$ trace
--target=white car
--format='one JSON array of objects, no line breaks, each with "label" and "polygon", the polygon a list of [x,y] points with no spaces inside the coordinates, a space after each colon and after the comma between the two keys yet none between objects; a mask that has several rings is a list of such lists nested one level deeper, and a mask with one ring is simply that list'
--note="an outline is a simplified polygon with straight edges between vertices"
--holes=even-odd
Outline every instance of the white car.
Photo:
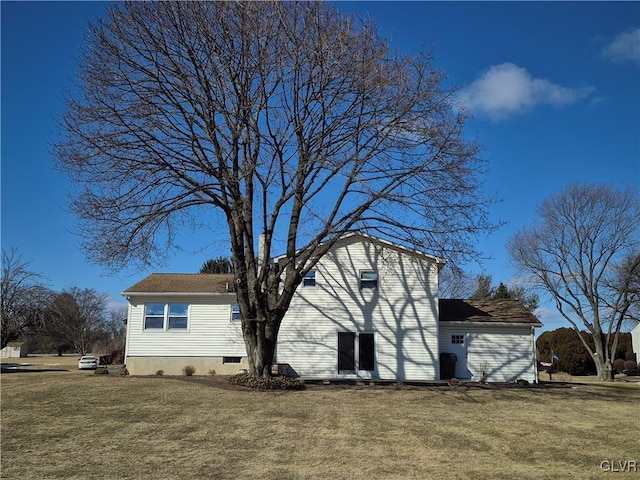
[{"label": "white car", "polygon": [[97,369],[97,362],[96,358],[92,355],[85,355],[80,358],[78,366],[79,370],[86,369]]}]

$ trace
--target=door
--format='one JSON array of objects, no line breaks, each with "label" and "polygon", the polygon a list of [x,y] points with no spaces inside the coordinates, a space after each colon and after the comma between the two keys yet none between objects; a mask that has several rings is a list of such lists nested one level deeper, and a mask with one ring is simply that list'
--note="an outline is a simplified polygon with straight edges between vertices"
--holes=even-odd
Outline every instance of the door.
[{"label": "door", "polygon": [[360,333],[358,345],[359,349],[358,354],[359,361],[358,362],[358,369],[361,371],[375,371],[375,360],[374,337],[374,333]]},{"label": "door", "polygon": [[338,373],[355,373],[359,376],[370,378],[375,370],[375,338],[374,333],[338,332]]},{"label": "door", "polygon": [[356,335],[355,332],[338,332],[338,373],[355,371],[355,339]]},{"label": "door", "polygon": [[454,331],[448,333],[448,343],[446,351],[450,353],[455,353],[457,357],[455,369],[455,377],[459,379],[469,379],[470,375],[467,364],[469,335],[464,332],[458,332]]}]

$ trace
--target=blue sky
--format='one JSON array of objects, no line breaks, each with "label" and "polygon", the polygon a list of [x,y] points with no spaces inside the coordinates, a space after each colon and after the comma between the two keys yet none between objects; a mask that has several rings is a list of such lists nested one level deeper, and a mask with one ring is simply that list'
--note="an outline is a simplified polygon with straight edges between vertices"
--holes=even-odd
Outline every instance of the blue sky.
[{"label": "blue sky", "polygon": [[[532,220],[536,207],[551,193],[574,181],[605,182],[619,186],[640,185],[640,2],[492,2],[346,2],[337,4],[344,11],[372,15],[381,32],[400,50],[415,52],[423,47],[434,48],[436,64],[448,73],[450,83],[460,86],[460,96],[473,116],[468,125],[468,134],[483,144],[490,170],[485,180],[486,191],[503,199],[491,211],[493,219],[508,222],[500,231],[478,241],[487,258],[482,267],[497,282],[517,279],[504,248],[507,238]],[[50,146],[57,138],[54,117],[63,111],[62,94],[73,78],[77,53],[89,19],[103,11],[104,3],[65,2],[1,2],[1,124],[2,198],[1,243],[6,252],[15,247],[33,269],[47,277],[50,288],[91,287],[110,296],[112,306],[125,305],[120,292],[153,271],[197,272],[206,259],[228,253],[228,246],[218,242],[199,252],[198,247],[210,244],[207,239],[191,238],[183,251],[169,255],[165,264],[145,271],[124,271],[112,276],[99,266],[87,262],[74,232],[75,219],[67,212],[66,197],[69,188],[66,176],[54,170]],[[541,311],[546,330],[564,325],[551,307]],[[469,267],[478,274],[478,266]]]}]

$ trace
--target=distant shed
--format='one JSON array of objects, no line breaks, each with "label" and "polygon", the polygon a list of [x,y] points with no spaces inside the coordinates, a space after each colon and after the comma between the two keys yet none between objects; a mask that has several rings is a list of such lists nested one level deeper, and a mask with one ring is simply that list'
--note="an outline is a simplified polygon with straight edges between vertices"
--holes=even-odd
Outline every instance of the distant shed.
[{"label": "distant shed", "polygon": [[28,353],[28,346],[26,342],[17,342],[9,342],[6,347],[2,348],[0,351],[0,358],[23,358],[27,357]]}]

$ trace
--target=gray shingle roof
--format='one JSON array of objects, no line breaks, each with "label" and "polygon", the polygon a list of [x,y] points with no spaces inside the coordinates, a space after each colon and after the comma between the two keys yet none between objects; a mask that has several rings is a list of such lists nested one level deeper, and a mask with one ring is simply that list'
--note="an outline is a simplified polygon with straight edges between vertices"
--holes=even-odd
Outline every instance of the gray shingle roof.
[{"label": "gray shingle roof", "polygon": [[191,274],[169,273],[154,273],[125,290],[122,294],[143,293],[232,293],[235,291],[235,282],[233,274]]},{"label": "gray shingle roof", "polygon": [[529,324],[533,326],[542,326],[542,323],[517,300],[507,300],[505,299],[495,300],[451,299],[439,299],[439,322],[449,322],[453,321],[466,322],[504,323],[523,324]]}]

